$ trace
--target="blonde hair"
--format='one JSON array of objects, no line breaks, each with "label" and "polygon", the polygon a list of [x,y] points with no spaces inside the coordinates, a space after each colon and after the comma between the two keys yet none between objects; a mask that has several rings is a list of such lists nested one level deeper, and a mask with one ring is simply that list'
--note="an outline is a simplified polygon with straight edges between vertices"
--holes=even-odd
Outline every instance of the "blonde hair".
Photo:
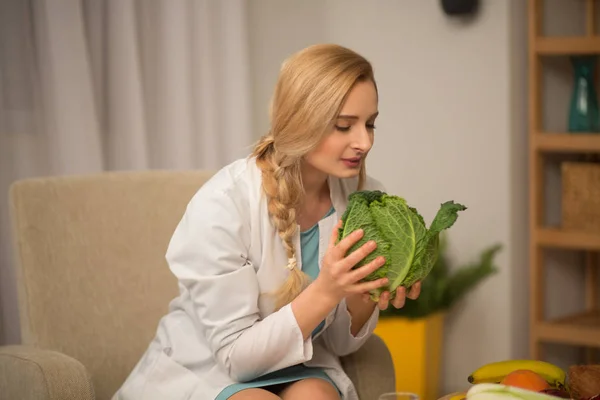
[{"label": "blonde hair", "polygon": [[[269,215],[282,240],[287,253],[289,274],[284,284],[273,293],[276,310],[292,301],[310,282],[310,277],[300,270],[297,265],[293,237],[297,230],[296,211],[304,196],[301,173],[301,158],[316,147],[331,130],[349,92],[356,82],[368,80],[375,82],[371,65],[366,59],[353,51],[338,45],[328,44],[312,45],[292,55],[282,65],[270,107],[271,130],[256,143],[252,156],[256,157],[257,164],[262,173],[262,187],[267,200]],[[360,169],[358,189],[362,188],[366,174],[364,164]]]}]

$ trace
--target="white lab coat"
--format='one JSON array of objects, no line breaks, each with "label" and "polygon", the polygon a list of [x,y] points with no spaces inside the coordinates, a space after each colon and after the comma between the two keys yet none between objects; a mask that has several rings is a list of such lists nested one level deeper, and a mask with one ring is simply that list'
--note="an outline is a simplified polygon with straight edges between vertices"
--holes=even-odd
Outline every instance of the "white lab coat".
[{"label": "white lab coat", "polygon": [[[323,334],[305,341],[289,304],[274,313],[271,301],[261,293],[274,291],[286,278],[287,256],[277,232],[269,220],[265,199],[261,192],[261,174],[253,158],[238,160],[218,171],[193,197],[173,235],[166,256],[171,270],[178,279],[181,294],[171,302],[168,313],[160,321],[155,338],[114,398],[121,400],[204,400],[214,399],[223,388],[237,381],[250,380],[264,374],[300,363],[322,367],[340,389],[344,400],[358,400],[355,388],[341,367],[338,357],[356,351],[372,334],[378,319],[378,307],[355,338],[350,332],[350,316],[343,300],[327,317]],[[329,178],[332,203],[336,212],[319,222],[320,235],[319,266],[323,257],[332,230],[346,208],[348,195],[357,189],[357,178],[345,179]],[[365,189],[383,189],[380,183],[369,177]],[[298,233],[294,238],[296,248],[300,249]],[[297,260],[301,268],[301,257],[298,253]]]}]

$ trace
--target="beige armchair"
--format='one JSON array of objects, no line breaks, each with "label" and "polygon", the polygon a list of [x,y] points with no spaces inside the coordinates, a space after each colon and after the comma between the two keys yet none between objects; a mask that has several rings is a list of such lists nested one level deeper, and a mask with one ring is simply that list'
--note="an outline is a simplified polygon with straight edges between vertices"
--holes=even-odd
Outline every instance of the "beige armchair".
[{"label": "beige armchair", "polygon": [[[124,380],[152,339],[159,319],[166,312],[169,301],[177,295],[177,285],[164,260],[164,254],[171,235],[192,195],[211,174],[207,172],[183,172],[150,171],[146,172],[117,172],[86,176],[44,178],[21,181],[12,186],[10,196],[18,282],[22,337],[22,345],[0,347],[0,400],[66,400],[109,399]],[[359,351],[343,359],[343,365],[355,383],[363,400],[376,400],[380,393],[395,390],[392,360],[380,338],[374,337]]]}]

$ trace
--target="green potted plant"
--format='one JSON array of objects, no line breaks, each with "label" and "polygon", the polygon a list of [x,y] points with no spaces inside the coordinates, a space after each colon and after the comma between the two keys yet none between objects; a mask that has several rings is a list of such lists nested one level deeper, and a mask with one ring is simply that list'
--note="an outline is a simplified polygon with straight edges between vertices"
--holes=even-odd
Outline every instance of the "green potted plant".
[{"label": "green potted plant", "polygon": [[449,311],[482,281],[498,271],[493,259],[501,249],[501,245],[495,244],[484,249],[477,260],[457,268],[451,268],[450,261],[447,251],[448,244],[447,235],[443,233],[440,237],[439,256],[429,275],[422,282],[421,294],[417,300],[407,299],[403,308],[399,309],[391,307],[380,313],[380,319],[375,333],[383,339],[392,355],[395,368],[397,390],[414,392],[424,399],[438,399],[439,383],[439,374],[441,361],[444,317]]}]

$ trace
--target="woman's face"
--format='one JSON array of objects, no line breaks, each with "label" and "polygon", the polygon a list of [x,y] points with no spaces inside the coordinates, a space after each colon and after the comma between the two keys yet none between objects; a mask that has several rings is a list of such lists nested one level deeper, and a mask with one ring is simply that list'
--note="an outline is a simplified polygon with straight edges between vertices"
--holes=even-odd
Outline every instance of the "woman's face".
[{"label": "woman's face", "polygon": [[337,117],[332,132],[326,136],[316,148],[305,156],[304,168],[305,178],[312,180],[307,174],[324,175],[330,175],[340,178],[347,178],[357,176],[367,154],[373,145],[375,128],[374,124],[378,113],[378,98],[374,83],[370,81],[361,81],[356,83],[349,93],[339,115]]}]

